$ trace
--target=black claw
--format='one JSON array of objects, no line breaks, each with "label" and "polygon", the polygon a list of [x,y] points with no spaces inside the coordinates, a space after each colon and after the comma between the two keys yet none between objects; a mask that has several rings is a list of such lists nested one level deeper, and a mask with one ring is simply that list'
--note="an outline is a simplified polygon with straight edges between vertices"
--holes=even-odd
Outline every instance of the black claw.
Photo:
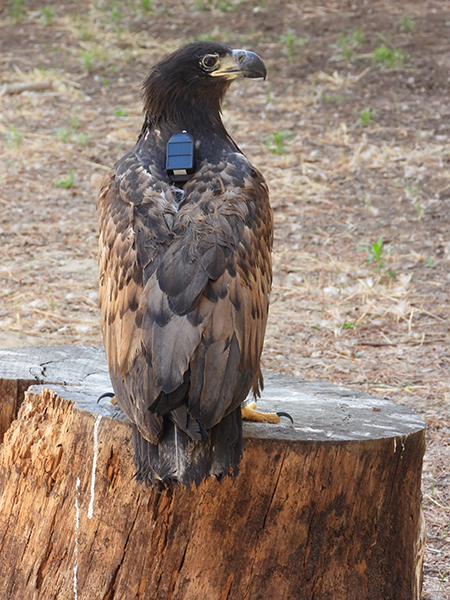
[{"label": "black claw", "polygon": [[106,398],[112,398],[116,395],[114,393],[110,392],[106,392],[97,398],[97,403],[99,403],[101,399]]},{"label": "black claw", "polygon": [[281,412],[276,412],[277,416],[282,417],[287,417],[294,425],[294,421],[291,415],[285,412]]}]

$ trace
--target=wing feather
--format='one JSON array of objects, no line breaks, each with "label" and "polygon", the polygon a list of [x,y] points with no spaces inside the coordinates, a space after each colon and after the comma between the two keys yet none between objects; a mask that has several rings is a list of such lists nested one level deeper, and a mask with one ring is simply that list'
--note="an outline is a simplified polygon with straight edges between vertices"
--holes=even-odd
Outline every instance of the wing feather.
[{"label": "wing feather", "polygon": [[112,378],[119,404],[147,440],[156,443],[164,431],[164,419],[169,418],[196,440],[203,435],[203,428],[210,429],[241,404],[252,386],[256,394],[262,381],[259,365],[267,317],[271,277],[272,218],[265,182],[242,155],[200,170],[185,187],[183,203],[174,208],[176,195],[165,182],[155,182],[134,153],[129,153],[105,180],[100,191],[100,302],[105,346]]}]

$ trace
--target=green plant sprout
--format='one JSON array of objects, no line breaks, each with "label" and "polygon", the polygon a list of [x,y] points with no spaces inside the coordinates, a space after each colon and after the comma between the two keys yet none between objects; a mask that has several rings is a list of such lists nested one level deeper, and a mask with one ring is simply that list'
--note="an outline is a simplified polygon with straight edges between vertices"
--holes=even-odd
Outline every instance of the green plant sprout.
[{"label": "green plant sprout", "polygon": [[278,131],[273,134],[266,139],[265,144],[266,148],[275,154],[281,155],[285,153],[286,149],[284,143],[288,139],[292,138],[292,130],[284,130],[282,131]]},{"label": "green plant sprout", "polygon": [[115,110],[114,111],[114,115],[118,117],[124,117],[129,115],[129,111],[120,107]]},{"label": "green plant sprout", "polygon": [[399,26],[400,30],[405,32],[408,33],[416,33],[417,29],[416,23],[415,20],[407,15],[404,15],[401,20]]},{"label": "green plant sprout", "polygon": [[140,0],[140,3],[139,3],[141,11],[144,13],[148,13],[151,12],[152,8],[152,0]]},{"label": "green plant sprout", "polygon": [[75,179],[74,174],[72,169],[70,169],[68,176],[60,181],[53,186],[56,188],[60,188],[69,189],[74,185]]},{"label": "green plant sprout", "polygon": [[70,139],[71,133],[67,127],[62,127],[64,128],[56,128],[56,135],[59,139],[65,143],[68,143]]},{"label": "green plant sprout", "polygon": [[80,130],[82,124],[80,120],[76,117],[72,117],[70,120],[70,126],[55,129],[56,137],[60,140],[65,143],[75,142],[84,146],[88,145],[92,134],[87,135]]},{"label": "green plant sprout", "polygon": [[285,45],[283,51],[287,56],[290,63],[295,62],[297,53],[298,53],[298,48],[307,44],[310,39],[308,37],[298,38],[294,32],[289,31],[288,33],[279,36],[279,41]]},{"label": "green plant sprout", "polygon": [[110,12],[110,20],[112,24],[118,25],[122,19],[122,14],[120,10],[121,3],[119,2],[114,2]]},{"label": "green plant sprout", "polygon": [[48,298],[50,306],[52,312],[55,312],[56,308],[56,303],[51,293],[51,290],[49,285],[47,285],[47,290]]},{"label": "green plant sprout", "polygon": [[359,247],[358,250],[363,250],[369,253],[364,262],[369,264],[374,263],[379,277],[381,277],[382,272],[384,269],[391,278],[396,279],[396,275],[394,271],[389,268],[385,268],[384,255],[385,247],[383,243],[383,238],[382,236],[370,246]]},{"label": "green plant sprout", "polygon": [[94,55],[92,51],[87,51],[82,54],[82,61],[85,68],[88,72],[92,71],[94,66]]},{"label": "green plant sprout", "polygon": [[25,15],[25,0],[11,0],[9,1],[10,9],[10,14],[13,20],[16,21],[20,21]]},{"label": "green plant sprout", "polygon": [[365,37],[363,33],[360,29],[357,29],[348,34],[343,33],[339,35],[334,45],[337,50],[337,54],[333,58],[336,60],[347,60],[349,61],[353,59],[355,55],[355,50],[365,44]]},{"label": "green plant sprout", "polygon": [[361,127],[367,127],[374,124],[375,123],[374,116],[376,111],[371,108],[367,108],[359,114],[359,122]]},{"label": "green plant sprout", "polygon": [[321,102],[330,103],[337,103],[342,101],[343,100],[343,96],[338,94],[329,94],[325,93],[321,95],[320,100]]},{"label": "green plant sprout", "polygon": [[402,50],[398,49],[391,49],[383,43],[381,46],[373,50],[370,54],[373,62],[387,68],[393,69],[394,68],[401,68],[405,62],[406,56]]},{"label": "green plant sprout", "polygon": [[39,9],[38,13],[40,16],[40,22],[45,26],[50,26],[54,18],[56,18],[57,14],[54,6],[44,6],[46,7]]},{"label": "green plant sprout", "polygon": [[74,140],[78,143],[83,146],[87,146],[90,142],[91,134],[86,135],[83,132],[79,132],[74,136]]},{"label": "green plant sprout", "polygon": [[5,142],[7,146],[12,147],[17,147],[20,145],[24,138],[23,134],[13,124],[9,130],[5,132]]},{"label": "green plant sprout", "polygon": [[375,260],[379,275],[381,272],[382,268],[384,268],[383,253],[384,253],[383,244],[383,237],[379,237],[378,240],[369,247],[368,246],[369,255],[364,262],[371,263]]},{"label": "green plant sprout", "polygon": [[71,117],[70,120],[71,125],[74,130],[78,130],[81,126],[81,121],[76,117]]}]

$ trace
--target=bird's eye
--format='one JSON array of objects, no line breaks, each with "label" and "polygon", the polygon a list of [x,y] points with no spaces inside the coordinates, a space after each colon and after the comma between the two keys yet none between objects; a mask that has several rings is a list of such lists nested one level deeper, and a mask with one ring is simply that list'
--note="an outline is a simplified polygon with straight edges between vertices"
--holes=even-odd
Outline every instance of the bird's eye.
[{"label": "bird's eye", "polygon": [[204,56],[201,62],[202,67],[203,67],[208,70],[212,70],[217,64],[219,58],[217,54],[209,54]]}]

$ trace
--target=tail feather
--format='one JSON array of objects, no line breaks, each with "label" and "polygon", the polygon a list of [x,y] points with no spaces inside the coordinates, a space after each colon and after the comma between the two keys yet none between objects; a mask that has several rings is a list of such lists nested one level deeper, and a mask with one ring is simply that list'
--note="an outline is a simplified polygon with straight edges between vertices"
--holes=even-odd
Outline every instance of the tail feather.
[{"label": "tail feather", "polygon": [[198,441],[194,440],[171,420],[167,419],[163,436],[157,445],[148,442],[133,424],[134,462],[137,470],[135,476],[137,481],[141,481],[158,489],[181,484],[188,488],[194,483],[198,486],[203,479],[209,476],[214,476],[220,480],[229,475],[235,480],[239,472],[239,464],[242,457],[242,428],[241,411],[240,407],[223,418],[221,422],[209,431],[209,436]]}]

